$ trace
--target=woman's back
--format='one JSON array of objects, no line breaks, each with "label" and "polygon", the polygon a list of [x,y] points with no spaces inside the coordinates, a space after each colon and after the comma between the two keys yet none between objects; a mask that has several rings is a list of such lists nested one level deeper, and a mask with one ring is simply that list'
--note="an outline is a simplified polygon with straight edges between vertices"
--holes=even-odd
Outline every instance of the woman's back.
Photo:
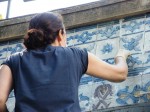
[{"label": "woman's back", "polygon": [[5,64],[6,64],[11,68],[13,76],[14,82],[14,86],[16,101],[15,111],[18,112],[73,112],[80,112],[78,97],[78,87],[81,76],[85,73],[87,69],[88,61],[87,52],[73,48],[48,46],[46,49],[37,50],[23,51],[23,52],[10,57]]}]

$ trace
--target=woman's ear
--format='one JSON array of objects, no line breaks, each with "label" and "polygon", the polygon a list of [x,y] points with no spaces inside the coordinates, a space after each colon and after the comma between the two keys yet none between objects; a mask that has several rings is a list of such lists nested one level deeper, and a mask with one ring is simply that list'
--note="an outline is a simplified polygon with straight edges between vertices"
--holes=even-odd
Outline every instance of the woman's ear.
[{"label": "woman's ear", "polygon": [[59,30],[58,37],[57,38],[59,45],[60,46],[61,46],[65,47],[66,45],[66,36],[64,32],[62,31],[64,30]]},{"label": "woman's ear", "polygon": [[63,40],[63,35],[62,30],[59,30],[58,34],[58,38],[57,36],[59,42]]}]

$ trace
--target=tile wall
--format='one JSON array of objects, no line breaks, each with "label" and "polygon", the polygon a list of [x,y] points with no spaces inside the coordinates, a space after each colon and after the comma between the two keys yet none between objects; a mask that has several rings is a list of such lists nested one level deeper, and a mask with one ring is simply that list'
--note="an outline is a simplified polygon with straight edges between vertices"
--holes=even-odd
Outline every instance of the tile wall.
[{"label": "tile wall", "polygon": [[[105,109],[114,107],[116,108],[121,106],[125,106],[138,104],[148,102],[150,102],[150,36],[150,14],[141,15],[122,19],[103,23],[98,23],[93,25],[67,30],[67,41],[68,47],[75,47],[85,49],[99,57],[101,59],[107,62],[107,63],[114,64],[114,58],[119,48],[127,49],[131,52],[131,56],[129,57],[127,61],[129,69],[127,81],[126,79],[124,82],[118,83],[114,83],[101,79],[97,78],[84,74],[81,80],[79,88],[79,98],[80,104],[82,111],[96,111],[100,109]],[[15,41],[11,41],[5,42],[0,44],[0,63],[7,57],[16,52],[20,51],[24,48],[19,39]],[[10,107],[10,111],[14,110],[13,109],[14,95],[12,91],[8,102],[8,107]],[[149,111],[144,111],[147,112]]]}]

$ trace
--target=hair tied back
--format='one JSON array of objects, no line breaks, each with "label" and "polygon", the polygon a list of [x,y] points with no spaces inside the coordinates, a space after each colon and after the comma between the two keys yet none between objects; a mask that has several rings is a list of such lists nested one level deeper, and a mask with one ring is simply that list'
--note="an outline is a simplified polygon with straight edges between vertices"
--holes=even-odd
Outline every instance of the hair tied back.
[{"label": "hair tied back", "polygon": [[33,49],[40,48],[44,46],[44,34],[42,30],[35,29],[31,29],[27,31],[27,33],[24,38],[24,45],[25,45],[27,49]]}]

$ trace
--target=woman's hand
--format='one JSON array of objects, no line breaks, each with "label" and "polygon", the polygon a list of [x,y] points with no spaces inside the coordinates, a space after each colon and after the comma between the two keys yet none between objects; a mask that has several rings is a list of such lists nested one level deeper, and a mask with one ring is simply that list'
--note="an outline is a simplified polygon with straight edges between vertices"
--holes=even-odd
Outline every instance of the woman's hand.
[{"label": "woman's hand", "polygon": [[117,52],[116,58],[119,57],[124,57],[122,58],[127,59],[129,55],[130,57],[131,53],[127,50],[123,49],[119,49],[118,54]]}]

